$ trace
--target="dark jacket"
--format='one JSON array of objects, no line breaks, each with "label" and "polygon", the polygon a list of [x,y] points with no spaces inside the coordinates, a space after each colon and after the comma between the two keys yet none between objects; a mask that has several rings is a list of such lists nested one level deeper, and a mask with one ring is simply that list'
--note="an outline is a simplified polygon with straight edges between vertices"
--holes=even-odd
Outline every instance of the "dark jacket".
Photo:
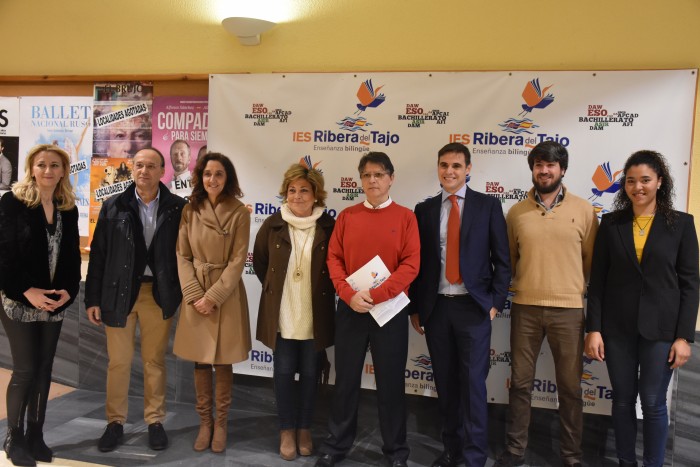
[{"label": "dark jacket", "polygon": [[0,286],[8,297],[29,306],[33,306],[23,294],[31,287],[46,289],[66,290],[70,296],[68,302],[54,312],[63,311],[73,302],[78,293],[81,276],[81,262],[78,223],[78,211],[77,207],[61,212],[63,228],[59,254],[53,281],[50,277],[48,251],[48,243],[45,225],[45,216],[41,205],[31,209],[17,198],[10,191],[0,199]]},{"label": "dark jacket", "polygon": [[160,194],[155,234],[147,251],[133,183],[126,191],[105,201],[101,209],[91,245],[85,293],[85,307],[100,306],[103,324],[114,327],[124,327],[128,316],[138,296],[142,277],[147,263],[153,274],[153,295],[156,303],[161,307],[164,320],[172,317],[180,305],[182,297],[177,271],[176,246],[181,213],[187,200],[172,194],[164,184],[160,183]]},{"label": "dark jacket", "polygon": [[693,343],[699,302],[698,243],[692,215],[679,212],[674,229],[667,227],[664,216],[658,213],[650,228],[643,251],[641,264],[637,259],[633,241],[633,218],[631,212],[604,214],[597,236],[593,254],[591,276],[588,291],[587,314],[587,332],[597,331],[606,336],[638,334],[649,340],[672,341],[679,337]]},{"label": "dark jacket", "polygon": [[[494,306],[499,312],[504,308],[511,276],[510,254],[505,220],[500,202],[495,198],[467,188],[461,217],[460,240],[460,255],[459,264],[461,277],[466,288],[487,315]],[[421,325],[427,324],[437,299],[441,270],[440,233],[440,215],[442,200],[442,192],[436,196],[418,204],[415,209],[421,242],[421,266],[418,276],[411,285],[409,292],[410,303],[408,309],[410,314],[419,313]]]},{"label": "dark jacket", "polygon": [[[254,246],[253,259],[254,270],[262,285],[262,290],[259,306],[256,338],[265,345],[274,350],[279,324],[279,313],[285,279],[291,252],[291,242],[287,223],[282,218],[281,213],[277,212],[265,220],[257,234]],[[316,228],[312,247],[311,266],[313,330],[315,349],[321,350],[333,345],[334,340],[335,290],[329,276],[326,262],[328,243],[336,221],[324,212],[316,222]]]}]

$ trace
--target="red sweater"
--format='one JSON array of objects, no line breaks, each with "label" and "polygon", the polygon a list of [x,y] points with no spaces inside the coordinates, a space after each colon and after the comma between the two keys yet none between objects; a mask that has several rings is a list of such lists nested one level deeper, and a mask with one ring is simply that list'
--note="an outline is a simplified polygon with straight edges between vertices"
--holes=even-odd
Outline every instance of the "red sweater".
[{"label": "red sweater", "polygon": [[390,277],[378,287],[369,291],[374,303],[380,303],[408,291],[408,287],[418,274],[420,263],[420,242],[417,223],[414,212],[393,202],[388,207],[376,210],[367,208],[362,203],[345,209],[339,215],[330,241],[327,261],[331,279],[338,295],[348,305],[355,292],[345,280],[350,275],[363,266],[375,256],[379,255],[391,273]]}]

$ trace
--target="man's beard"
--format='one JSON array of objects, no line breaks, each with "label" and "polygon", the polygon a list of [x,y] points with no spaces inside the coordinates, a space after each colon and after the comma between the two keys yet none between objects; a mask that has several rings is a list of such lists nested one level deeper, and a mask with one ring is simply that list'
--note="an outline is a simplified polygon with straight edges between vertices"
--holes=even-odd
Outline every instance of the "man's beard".
[{"label": "man's beard", "polygon": [[533,175],[532,180],[533,184],[537,192],[541,194],[548,194],[553,192],[558,191],[561,185],[563,176],[559,176],[559,179],[552,177],[552,183],[545,185],[541,185]]}]

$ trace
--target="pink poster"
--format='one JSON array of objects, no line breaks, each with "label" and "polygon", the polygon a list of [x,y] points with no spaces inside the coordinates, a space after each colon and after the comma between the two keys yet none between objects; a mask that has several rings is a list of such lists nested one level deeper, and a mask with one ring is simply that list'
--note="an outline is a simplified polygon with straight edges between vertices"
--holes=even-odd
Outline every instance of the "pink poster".
[{"label": "pink poster", "polygon": [[152,145],[163,153],[166,161],[165,166],[165,174],[162,181],[172,192],[184,197],[188,196],[191,192],[191,178],[197,159],[206,152],[208,120],[208,100],[207,96],[197,97],[165,96],[155,98],[153,102],[153,136]]}]

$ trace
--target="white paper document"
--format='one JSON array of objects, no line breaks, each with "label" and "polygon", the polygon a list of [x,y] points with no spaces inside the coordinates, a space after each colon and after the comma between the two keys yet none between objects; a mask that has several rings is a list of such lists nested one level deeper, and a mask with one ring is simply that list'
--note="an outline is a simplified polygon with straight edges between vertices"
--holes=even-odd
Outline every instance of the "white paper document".
[{"label": "white paper document", "polygon": [[[378,255],[345,279],[355,291],[367,289],[374,289],[383,283],[391,274],[386,266]],[[402,310],[410,301],[403,291],[398,296],[376,305],[370,309],[369,313],[371,314],[380,327],[386,323]]]}]

